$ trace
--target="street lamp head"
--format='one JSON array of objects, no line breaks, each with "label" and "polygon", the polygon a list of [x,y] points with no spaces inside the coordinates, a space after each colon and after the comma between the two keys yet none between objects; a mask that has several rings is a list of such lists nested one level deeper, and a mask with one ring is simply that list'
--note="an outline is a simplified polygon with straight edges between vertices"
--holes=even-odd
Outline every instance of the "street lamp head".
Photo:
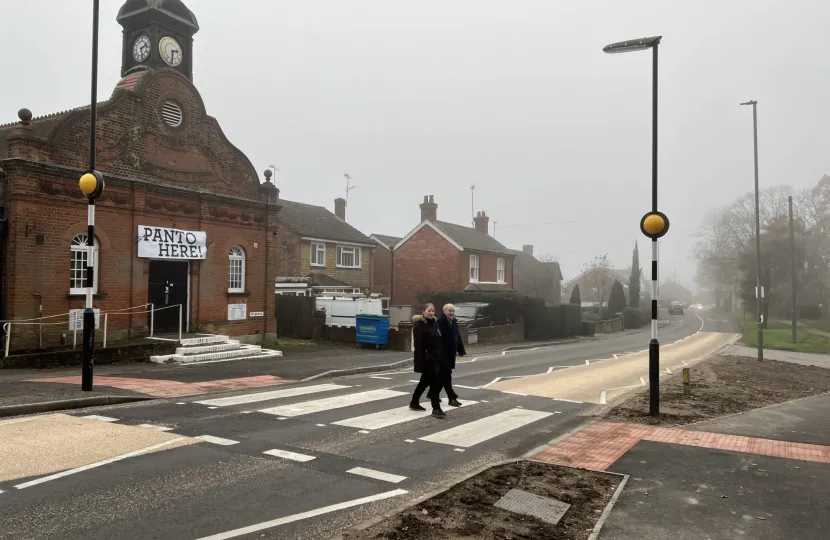
[{"label": "street lamp head", "polygon": [[753,100],[748,101],[743,103],[740,103],[740,105],[745,106],[751,105],[753,106],[757,104],[757,101]]},{"label": "street lamp head", "polygon": [[662,36],[652,36],[654,37],[649,37],[613,43],[608,45],[603,48],[603,52],[611,54],[631,52],[645,50],[654,47],[660,43]]}]

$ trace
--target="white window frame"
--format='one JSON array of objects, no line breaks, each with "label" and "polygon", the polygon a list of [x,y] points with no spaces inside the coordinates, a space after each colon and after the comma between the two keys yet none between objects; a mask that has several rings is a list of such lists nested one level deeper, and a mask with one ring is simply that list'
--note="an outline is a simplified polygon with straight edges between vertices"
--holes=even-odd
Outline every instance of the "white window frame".
[{"label": "white window frame", "polygon": [[[240,246],[232,246],[229,251],[228,256],[228,268],[229,272],[228,293],[245,293],[246,269],[246,257],[245,250]],[[235,274],[238,274],[238,280],[234,280]]]},{"label": "white window frame", "polygon": [[[337,257],[336,266],[339,268],[344,268],[361,269],[362,265],[361,248],[357,246],[337,246]],[[354,265],[343,265],[343,255],[344,251],[352,253]]]},{"label": "white window frame", "polygon": [[[318,242],[311,242],[310,247],[310,266],[315,267],[326,267],[326,244]],[[322,261],[319,260],[322,253]],[[315,263],[315,255],[318,260]]]},{"label": "white window frame", "polygon": [[506,279],[505,260],[504,258],[497,258],[497,268],[496,279],[497,283],[506,283]]},{"label": "white window frame", "polygon": [[[72,287],[73,283],[77,284],[73,276],[73,267],[76,261],[84,264],[84,270],[80,279],[82,283],[86,284],[86,259],[88,252],[88,237],[87,233],[79,233],[72,238],[71,245],[70,274],[70,295],[82,295],[86,294],[86,287]],[[98,293],[99,273],[98,242],[93,240],[93,266],[94,270],[93,275],[94,280],[93,285],[93,294]]]},{"label": "white window frame", "polygon": [[471,254],[469,261],[470,270],[469,275],[470,283],[475,283],[479,282],[480,278],[480,260],[479,256],[475,254]]}]

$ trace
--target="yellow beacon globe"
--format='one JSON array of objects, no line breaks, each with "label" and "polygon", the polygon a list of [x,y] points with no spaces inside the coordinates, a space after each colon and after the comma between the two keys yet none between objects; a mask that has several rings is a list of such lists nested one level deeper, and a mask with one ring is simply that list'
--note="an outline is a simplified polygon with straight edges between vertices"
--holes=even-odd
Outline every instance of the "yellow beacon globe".
[{"label": "yellow beacon globe", "polygon": [[80,178],[79,182],[79,186],[82,192],[87,196],[91,195],[97,190],[98,181],[95,175],[91,173],[86,173]]},{"label": "yellow beacon globe", "polygon": [[666,225],[665,221],[661,215],[657,214],[651,214],[646,217],[643,223],[643,228],[645,232],[649,235],[655,236],[660,234],[664,230]]}]

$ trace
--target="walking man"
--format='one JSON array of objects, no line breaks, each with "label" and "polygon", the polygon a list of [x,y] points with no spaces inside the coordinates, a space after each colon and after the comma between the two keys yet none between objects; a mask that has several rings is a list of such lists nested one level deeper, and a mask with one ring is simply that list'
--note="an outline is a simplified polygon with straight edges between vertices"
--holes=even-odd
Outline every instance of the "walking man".
[{"label": "walking man", "polygon": [[457,319],[455,317],[455,306],[452,304],[446,304],[443,308],[443,313],[438,319],[438,327],[441,334],[442,342],[442,360],[439,372],[439,381],[441,386],[446,391],[449,405],[455,407],[460,407],[461,403],[458,400],[458,396],[452,387],[452,371],[455,367],[457,355],[462,357],[466,355],[466,351],[460,335]]}]

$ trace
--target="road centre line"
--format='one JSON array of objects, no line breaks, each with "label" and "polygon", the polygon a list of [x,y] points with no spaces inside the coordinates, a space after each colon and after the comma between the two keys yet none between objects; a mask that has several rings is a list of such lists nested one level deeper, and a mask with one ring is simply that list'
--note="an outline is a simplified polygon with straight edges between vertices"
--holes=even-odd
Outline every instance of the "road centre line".
[{"label": "road centre line", "polygon": [[374,479],[397,484],[408,478],[406,477],[392,474],[361,467],[357,467],[346,471],[349,474],[354,474]]},{"label": "road centre line", "polygon": [[273,449],[262,452],[264,454],[284,459],[300,462],[309,462],[317,458],[314,456],[306,455],[283,450],[276,449]]},{"label": "road centre line", "polygon": [[221,533],[197,539],[198,540],[227,540],[291,523],[350,508],[407,494],[406,490],[398,489],[395,490],[331,505],[300,513]]},{"label": "road centre line", "polygon": [[67,470],[14,486],[17,489],[23,489],[74,474],[133,457],[138,456],[186,439],[185,437],[179,437],[171,440],[134,451],[100,461],[79,467]]}]

